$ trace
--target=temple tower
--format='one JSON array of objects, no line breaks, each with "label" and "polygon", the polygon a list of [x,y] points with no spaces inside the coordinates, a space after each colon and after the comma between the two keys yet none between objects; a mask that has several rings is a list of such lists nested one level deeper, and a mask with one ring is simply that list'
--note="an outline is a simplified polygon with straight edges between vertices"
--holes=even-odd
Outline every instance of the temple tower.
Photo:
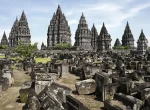
[{"label": "temple tower", "polygon": [[117,38],[114,44],[114,47],[117,47],[121,46],[121,43],[119,39]]},{"label": "temple tower", "polygon": [[111,37],[106,28],[104,22],[103,25],[101,29],[100,33],[97,40],[97,51],[106,51],[111,50],[111,41],[112,41]]},{"label": "temple tower", "polygon": [[56,12],[57,13],[54,13],[52,18],[50,22],[50,25],[48,26],[47,37],[47,47],[50,48],[55,46],[55,44],[63,43],[67,43],[71,44],[71,33],[70,28],[68,24],[68,21],[67,21],[65,16],[62,12],[60,7],[59,4]]},{"label": "temple tower", "polygon": [[8,40],[6,35],[5,32],[5,30],[1,40],[1,45],[4,45],[9,46]]},{"label": "temple tower", "polygon": [[148,41],[145,36],[143,30],[141,30],[141,33],[137,42],[137,49],[138,53],[142,54],[146,54],[145,53],[148,49]]},{"label": "temple tower", "polygon": [[131,30],[129,26],[129,23],[127,22],[124,32],[123,36],[122,37],[122,46],[128,46],[130,48],[134,48],[134,38],[132,34]]},{"label": "temple tower", "polygon": [[83,12],[79,21],[78,27],[75,34],[75,41],[74,46],[75,46],[77,50],[92,50],[91,40],[92,38],[91,32],[88,28],[88,23],[87,25],[86,20],[84,15]]},{"label": "temple tower", "polygon": [[41,45],[41,50],[46,50],[47,49],[46,45],[44,45],[43,41]]},{"label": "temple tower", "polygon": [[15,47],[17,44],[17,39],[18,41],[17,37],[18,25],[18,20],[16,16],[16,20],[14,22],[13,27],[12,25],[11,31],[9,35],[9,46],[11,47]]},{"label": "temple tower", "polygon": [[92,35],[91,43],[93,50],[97,50],[97,41],[98,35],[97,28],[96,30],[94,23],[91,29],[91,33]]},{"label": "temple tower", "polygon": [[24,12],[25,11],[23,11],[19,21],[18,24],[17,38],[17,41],[21,41],[24,45],[25,44],[31,43],[31,41],[30,38],[31,40],[30,30],[28,26],[28,24],[26,16]]}]

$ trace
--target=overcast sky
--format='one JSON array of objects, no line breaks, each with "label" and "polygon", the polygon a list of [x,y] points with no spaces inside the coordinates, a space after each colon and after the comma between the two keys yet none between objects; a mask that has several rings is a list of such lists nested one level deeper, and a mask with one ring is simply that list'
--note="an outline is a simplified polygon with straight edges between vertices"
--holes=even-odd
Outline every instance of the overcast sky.
[{"label": "overcast sky", "polygon": [[82,13],[83,12],[86,18],[86,20],[88,24],[90,30],[94,22],[98,32],[99,33],[102,26],[103,21],[104,22],[108,31],[108,32],[111,36],[112,40],[112,44],[113,46],[116,39],[117,38],[122,39],[122,37],[126,24],[127,20],[128,21],[132,32],[135,39],[135,44],[136,46],[136,42],[139,37],[142,28],[145,34],[145,35],[149,41],[149,46],[150,44],[150,0],[0,0],[0,37],[2,37],[4,30],[6,33],[8,38],[12,26],[17,16],[19,20],[21,15],[23,9],[24,10],[27,17],[28,22],[31,34],[31,43],[38,42],[38,46],[39,48],[41,44],[43,41],[46,45],[48,26],[52,17],[53,13],[56,12],[58,5],[60,5],[63,13],[65,14],[66,18],[67,19],[71,29],[72,37],[72,44],[74,44],[74,37],[80,17]]}]

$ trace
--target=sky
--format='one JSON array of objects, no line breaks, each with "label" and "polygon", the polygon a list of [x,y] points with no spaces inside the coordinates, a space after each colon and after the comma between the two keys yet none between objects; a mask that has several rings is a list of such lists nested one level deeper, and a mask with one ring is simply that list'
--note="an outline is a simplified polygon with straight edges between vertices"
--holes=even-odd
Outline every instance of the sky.
[{"label": "sky", "polygon": [[72,44],[74,44],[75,40],[74,41],[75,34],[82,12],[84,13],[88,26],[90,30],[94,22],[96,28],[99,34],[103,23],[104,22],[108,32],[111,36],[112,40],[112,47],[117,37],[118,38],[122,41],[122,37],[127,21],[129,22],[129,25],[135,40],[135,46],[141,32],[142,28],[146,37],[149,41],[149,47],[150,45],[150,0],[0,0],[0,40],[5,30],[7,37],[8,37],[13,24],[16,18],[20,19],[21,14],[24,9],[24,13],[25,12],[30,30],[31,36],[31,43],[38,42],[38,47],[40,48],[42,42],[46,43],[47,45],[47,34],[48,26],[50,23],[50,19],[51,21],[54,11],[55,13],[59,4],[62,10],[62,11],[65,15],[71,29],[72,37],[71,35]]}]

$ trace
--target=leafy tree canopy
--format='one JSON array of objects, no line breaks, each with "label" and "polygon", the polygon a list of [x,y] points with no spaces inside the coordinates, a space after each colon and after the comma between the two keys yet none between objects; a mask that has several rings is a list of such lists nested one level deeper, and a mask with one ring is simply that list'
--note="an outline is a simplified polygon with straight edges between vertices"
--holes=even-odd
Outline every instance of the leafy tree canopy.
[{"label": "leafy tree canopy", "polygon": [[54,49],[58,49],[62,50],[67,49],[71,49],[71,47],[72,47],[70,43],[58,43],[60,44],[56,44],[54,47]]},{"label": "leafy tree canopy", "polygon": [[0,49],[7,49],[9,47],[6,45],[0,45]]},{"label": "leafy tree canopy", "polygon": [[12,50],[17,53],[18,53],[23,60],[25,60],[33,55],[33,52],[37,50],[37,44],[39,43],[30,44],[32,43],[27,44],[23,44],[20,40],[18,43],[19,43],[18,46],[17,46]]}]

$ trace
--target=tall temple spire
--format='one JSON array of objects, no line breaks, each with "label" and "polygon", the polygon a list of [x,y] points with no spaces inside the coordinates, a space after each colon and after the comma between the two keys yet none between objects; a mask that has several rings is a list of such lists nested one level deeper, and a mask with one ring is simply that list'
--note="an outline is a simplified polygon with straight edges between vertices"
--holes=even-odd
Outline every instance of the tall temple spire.
[{"label": "tall temple spire", "polygon": [[120,40],[117,38],[114,44],[114,48],[115,47],[121,46]]},{"label": "tall temple spire", "polygon": [[137,43],[137,49],[139,53],[144,54],[145,54],[146,50],[147,52],[148,46],[148,40],[147,40],[143,31],[143,29],[142,29],[138,40]]},{"label": "tall temple spire", "polygon": [[105,26],[104,21],[103,23],[104,28]]},{"label": "tall temple spire", "polygon": [[75,46],[77,50],[92,50],[91,40],[92,36],[91,35],[91,31],[88,29],[88,25],[87,24],[84,16],[83,13],[82,14],[79,21],[78,27],[75,34],[75,42],[74,46]]},{"label": "tall temple spire", "polygon": [[61,8],[59,4],[56,12],[57,16],[58,14],[62,14]]},{"label": "tall temple spire", "polygon": [[128,21],[127,22],[126,26],[124,32],[124,33],[122,37],[122,46],[128,46],[129,48],[133,48],[134,46],[134,38],[131,31]]},{"label": "tall temple spire", "polygon": [[27,21],[27,19],[24,11],[23,9],[20,19],[20,21]]},{"label": "tall temple spire", "polygon": [[17,37],[18,31],[17,33],[18,29],[18,18],[16,16],[16,20],[14,22],[9,35],[9,46],[11,47],[15,47],[17,44]]},{"label": "tall temple spire", "polygon": [[41,50],[46,50],[48,48],[44,45],[43,41],[41,45]]},{"label": "tall temple spire", "polygon": [[126,28],[127,27],[129,27],[129,24],[127,20]]},{"label": "tall temple spire", "polygon": [[112,41],[111,37],[106,28],[104,23],[104,21],[99,35],[97,41],[97,51],[106,51],[111,49],[111,41]]},{"label": "tall temple spire", "polygon": [[139,40],[145,40],[146,39],[145,35],[143,31],[143,29],[141,29],[141,34],[140,32]]},{"label": "tall temple spire", "polygon": [[27,20],[24,10],[23,10],[19,21],[18,24],[18,28],[17,32],[18,36],[17,34],[17,40],[19,40],[23,43],[26,44],[31,43],[31,39],[30,41],[31,38],[30,31]]},{"label": "tall temple spire", "polygon": [[67,21],[65,16],[62,12],[59,4],[58,7],[56,11],[56,13],[54,13],[52,18],[48,27],[47,38],[47,47],[50,48],[54,47],[56,43],[57,44],[62,43],[67,43],[71,44],[71,33],[70,28],[68,24],[68,21]]},{"label": "tall temple spire", "polygon": [[85,17],[83,12],[82,11],[82,16],[80,17]]},{"label": "tall temple spire", "polygon": [[7,45],[8,46],[9,45],[7,37],[5,31],[4,31],[1,41],[1,45]]},{"label": "tall temple spire", "polygon": [[94,22],[93,25],[91,29],[92,39],[91,40],[91,44],[94,50],[97,50],[97,43],[98,33],[96,28],[95,27]]}]

